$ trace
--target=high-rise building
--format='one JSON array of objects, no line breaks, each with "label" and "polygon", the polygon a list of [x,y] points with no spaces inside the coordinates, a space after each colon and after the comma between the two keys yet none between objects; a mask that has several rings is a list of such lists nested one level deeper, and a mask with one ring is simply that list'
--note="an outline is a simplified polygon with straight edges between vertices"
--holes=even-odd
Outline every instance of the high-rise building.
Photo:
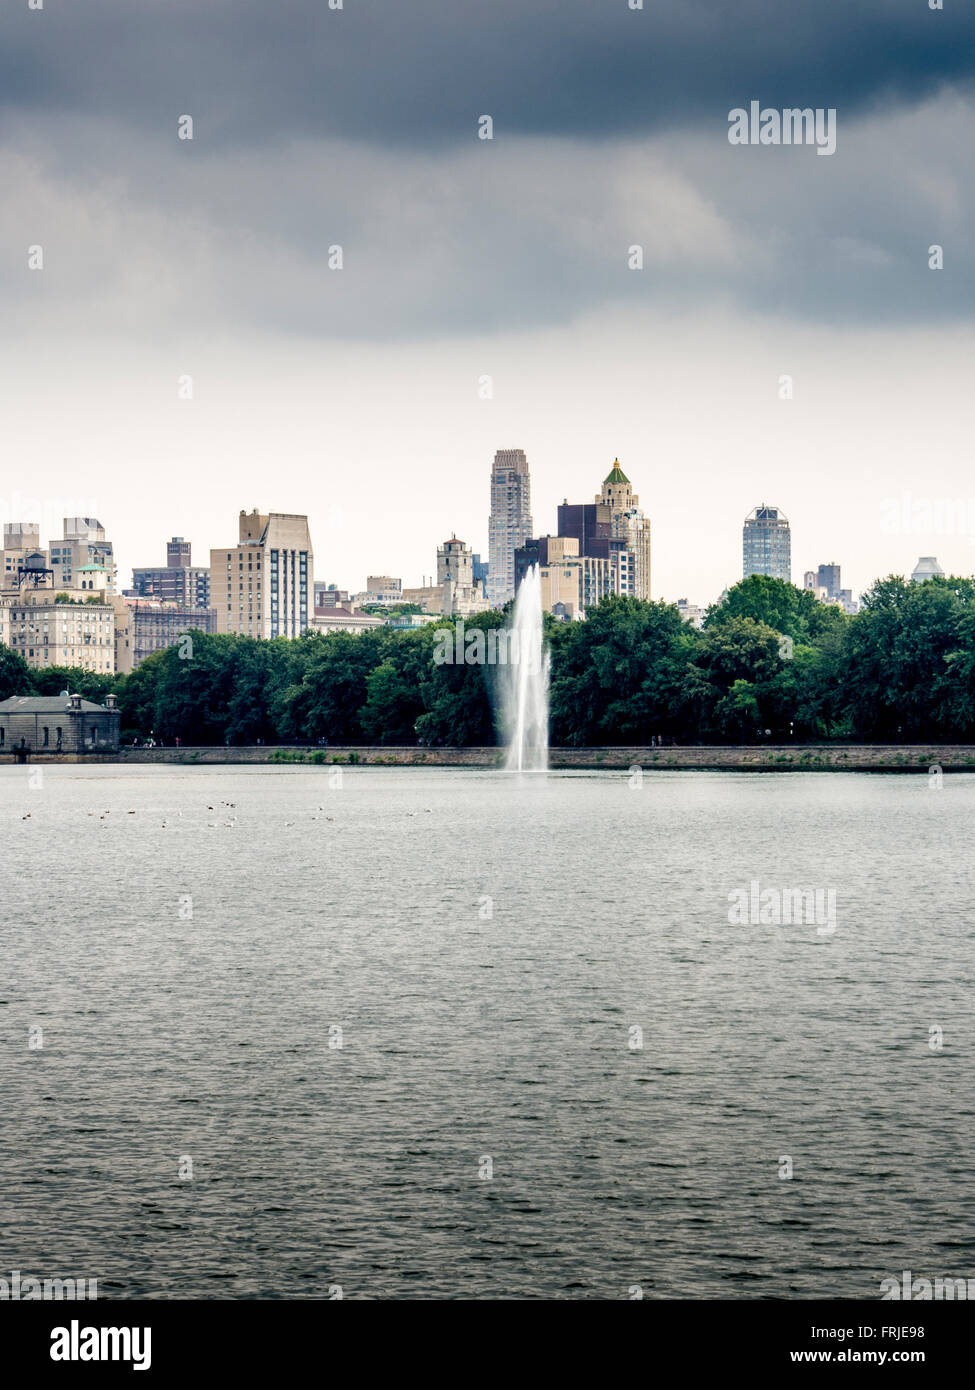
[{"label": "high-rise building", "polygon": [[804,587],[814,592],[820,601],[841,606],[849,615],[856,613],[858,606],[853,597],[852,590],[841,588],[841,567],[833,561],[828,564],[820,565],[816,571],[808,571],[804,573]]},{"label": "high-rise building", "polygon": [[491,477],[491,509],[489,521],[489,565],[487,595],[492,607],[500,608],[515,595],[514,553],[532,534],[530,473],[525,452],[520,449],[496,451]]},{"label": "high-rise building", "polygon": [[608,508],[610,520],[610,534],[615,538],[624,540],[628,556],[620,555],[616,592],[647,600],[651,597],[650,582],[651,548],[650,523],[639,507],[639,497],[633,493],[632,485],[622,470],[617,457],[595,502]]},{"label": "high-rise building", "polygon": [[175,537],[166,543],[166,567],[133,569],[132,597],[149,598],[189,608],[209,608],[210,573],[208,568],[191,566],[191,543],[180,537]]},{"label": "high-rise building", "polygon": [[613,570],[610,558],[580,553],[580,542],[573,536],[530,538],[515,554],[516,572],[519,587],[530,566],[537,565],[539,570],[542,609],[569,620],[584,618],[588,608],[596,604],[605,596],[614,592]]},{"label": "high-rise building", "polygon": [[61,541],[52,541],[49,547],[50,564],[55,576],[55,588],[70,589],[76,586],[77,573],[86,566],[95,565],[104,567],[107,577],[106,594],[115,594],[115,569],[112,543],[106,540],[104,528],[96,518],[72,517],[63,520],[63,535]]},{"label": "high-rise building", "polygon": [[565,499],[557,510],[559,537],[574,537],[579,543],[579,554],[594,554],[605,558],[608,553],[608,543],[611,538],[611,521],[608,507],[604,503],[570,504]]},{"label": "high-rise building", "polygon": [[763,503],[753,509],[746,518],[743,527],[743,578],[754,574],[765,575],[791,582],[791,533],[788,520],[781,510]]},{"label": "high-rise building", "polygon": [[639,507],[639,500],[616,459],[600,490],[591,504],[569,504],[566,500],[558,507],[558,532],[560,537],[571,537],[578,540],[578,554],[608,561],[612,583],[610,592],[645,599],[650,599],[650,523]]},{"label": "high-rise building", "polygon": [[296,637],[310,629],[314,589],[312,545],[306,515],[260,513],[256,509],[249,514],[242,510],[239,515],[239,539],[237,545],[211,550],[210,577],[210,606],[217,611],[217,632],[235,632],[259,638]]},{"label": "high-rise building", "polygon": [[841,566],[833,561],[827,564],[819,564],[817,572],[817,585],[826,588],[827,592],[832,596],[839,593],[841,589]]}]

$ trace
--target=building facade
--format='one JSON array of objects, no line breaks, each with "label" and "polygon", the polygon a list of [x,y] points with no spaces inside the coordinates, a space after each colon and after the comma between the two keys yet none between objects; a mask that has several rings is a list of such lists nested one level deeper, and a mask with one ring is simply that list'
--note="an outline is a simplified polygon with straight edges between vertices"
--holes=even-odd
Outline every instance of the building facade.
[{"label": "building facade", "polygon": [[117,753],[119,746],[119,714],[115,706],[115,694],[108,695],[104,706],[85,700],[79,695],[64,694],[58,697],[38,697],[14,696],[0,702],[0,754],[25,757],[33,753],[54,754]]},{"label": "building facade", "polygon": [[208,609],[210,605],[210,570],[204,567],[193,567],[191,560],[191,543],[180,537],[174,537],[167,544],[166,566],[134,569],[131,596],[153,599],[195,609]]},{"label": "building facade", "polygon": [[52,541],[49,547],[50,566],[54,572],[54,587],[69,590],[77,586],[79,571],[93,565],[104,568],[107,576],[107,594],[115,593],[115,567],[112,543],[106,539],[104,527],[95,518],[73,517],[63,520],[63,535],[60,541]]},{"label": "building facade", "polygon": [[763,503],[753,509],[745,519],[742,538],[743,550],[743,578],[754,574],[765,575],[791,582],[791,531],[787,517],[781,510]]},{"label": "building facade", "polygon": [[404,602],[402,594],[402,582],[400,578],[384,575],[369,575],[367,579],[366,590],[356,595],[354,600],[360,605],[395,606]]},{"label": "building facade", "polygon": [[99,673],[113,673],[115,669],[115,612],[109,588],[112,576],[100,565],[83,566],[75,572],[76,587],[55,587],[53,570],[45,564],[46,556],[39,552],[27,557],[18,574],[16,586],[0,594],[0,607],[3,611],[2,630],[6,644],[19,653],[31,668],[39,670],[56,666],[73,666]]},{"label": "building facade", "polygon": [[818,600],[842,607],[849,614],[855,614],[858,610],[858,605],[854,598],[851,590],[841,588],[841,566],[834,562],[824,565],[820,565],[816,571],[808,571],[804,573],[804,588],[815,593]]},{"label": "building facade", "polygon": [[481,585],[474,580],[473,551],[454,535],[437,548],[437,581],[443,595],[440,611],[447,616],[468,616],[488,610],[490,605]]},{"label": "building facade", "polygon": [[29,555],[42,555],[46,567],[49,563],[47,552],[41,550],[40,539],[40,526],[36,523],[5,523],[3,529],[3,541],[2,562],[0,562],[0,588],[17,588],[17,574]]},{"label": "building facade", "polygon": [[676,606],[683,621],[698,629],[702,627],[705,614],[705,610],[699,606],[690,603],[687,597],[677,599]]},{"label": "building facade", "polygon": [[324,633],[340,631],[344,632],[357,633],[384,626],[385,619],[364,612],[349,602],[332,607],[324,606],[315,608],[312,623],[313,630]]},{"label": "building facade", "polygon": [[350,592],[339,588],[333,583],[315,580],[313,584],[314,606],[316,610],[320,608],[341,606],[356,601]]},{"label": "building facade", "polygon": [[497,450],[493,463],[490,488],[491,504],[489,523],[489,565],[486,595],[491,607],[500,608],[515,595],[514,551],[532,535],[530,472],[525,452],[521,449]]},{"label": "building facade", "polygon": [[469,616],[485,611],[491,606],[481,585],[474,580],[473,553],[463,541],[454,536],[437,547],[437,583],[420,587],[402,589],[400,602],[418,606],[426,613],[447,616]]},{"label": "building facade", "polygon": [[118,596],[113,601],[115,612],[115,668],[118,674],[130,674],[151,654],[177,644],[188,632],[216,633],[216,612],[209,608],[193,608],[152,599]]},{"label": "building facade", "polygon": [[239,538],[236,545],[212,550],[210,568],[210,606],[216,611],[217,631],[239,633],[257,638],[298,637],[312,626],[314,585],[312,545],[306,515],[263,513],[256,511],[239,513]]},{"label": "building facade", "polygon": [[608,561],[611,580],[610,592],[645,599],[650,599],[651,538],[649,521],[639,507],[639,499],[616,459],[593,503],[570,505],[566,499],[558,508],[558,532],[560,537],[572,537],[578,542],[579,554]]},{"label": "building facade", "polygon": [[568,536],[545,536],[531,539],[516,552],[516,569],[519,587],[531,565],[538,565],[543,610],[569,620],[583,619],[588,608],[598,603],[603,597],[614,592],[614,571],[609,557],[580,554],[578,538]]},{"label": "building facade", "polygon": [[615,459],[612,469],[604,481],[600,493],[595,500],[609,511],[610,536],[624,542],[624,546],[618,553],[615,592],[646,600],[651,598],[651,544],[650,523],[639,506],[639,497],[633,493],[632,485],[620,467],[619,460]]}]

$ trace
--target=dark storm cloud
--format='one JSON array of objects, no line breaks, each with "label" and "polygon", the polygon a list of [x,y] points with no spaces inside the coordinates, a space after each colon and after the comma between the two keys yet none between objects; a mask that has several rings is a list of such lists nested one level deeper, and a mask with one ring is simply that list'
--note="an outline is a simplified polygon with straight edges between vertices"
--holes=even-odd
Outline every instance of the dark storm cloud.
[{"label": "dark storm cloud", "polygon": [[[845,131],[835,155],[821,160],[813,148],[736,148],[693,131],[637,141],[525,138],[495,148],[473,141],[451,150],[410,151],[317,140],[282,142],[279,147],[208,153],[172,140],[163,151],[146,134],[127,136],[125,177],[118,172],[117,128],[99,122],[20,129],[0,159],[0,291],[10,332],[157,334],[264,331],[321,338],[398,341],[565,324],[609,306],[688,310],[711,305],[833,324],[934,322],[970,317],[975,275],[969,229],[975,216],[975,192],[967,176],[975,133],[975,102],[950,96],[866,120]],[[44,244],[44,275],[27,273],[25,247]],[[927,268],[931,243],[945,246],[945,272]],[[333,242],[344,248],[344,269],[330,270],[327,252]],[[643,247],[644,270],[629,269],[631,246]]]},{"label": "dark storm cloud", "polygon": [[21,111],[95,115],[168,132],[177,114],[194,114],[199,137],[218,144],[271,142],[283,136],[367,139],[390,147],[469,139],[476,116],[490,112],[502,134],[633,135],[715,119],[721,128],[728,109],[756,98],[770,106],[836,106],[848,117],[875,103],[918,100],[948,83],[967,84],[975,72],[975,9],[949,0],[944,12],[931,12],[924,0],[790,0],[646,0],[642,12],[628,9],[628,0],[345,0],[341,12],[319,0],[45,0],[44,11],[29,11],[25,0],[7,0],[0,17],[0,102]]},{"label": "dark storm cloud", "polygon": [[[261,330],[342,339],[396,340],[561,324],[609,306],[688,308],[720,302],[745,310],[826,322],[932,322],[970,315],[975,282],[970,230],[975,204],[969,173],[975,134],[975,11],[951,0],[946,12],[931,12],[923,0],[743,0],[649,0],[636,12],[623,0],[346,0],[339,12],[316,0],[45,0],[43,11],[5,0],[0,17],[0,284],[7,322],[29,331],[147,333]],[[838,151],[823,159],[813,149],[732,147],[727,140],[727,111],[756,98],[767,106],[836,106]],[[43,277],[26,273],[26,247],[45,246]],[[494,144],[474,138],[481,112],[496,119]],[[930,244],[945,244],[945,274],[927,269]],[[326,249],[335,242],[346,249],[342,274],[329,270]],[[631,274],[626,256],[634,243],[645,249],[646,271]],[[194,141],[176,140],[177,117],[194,116]]]}]

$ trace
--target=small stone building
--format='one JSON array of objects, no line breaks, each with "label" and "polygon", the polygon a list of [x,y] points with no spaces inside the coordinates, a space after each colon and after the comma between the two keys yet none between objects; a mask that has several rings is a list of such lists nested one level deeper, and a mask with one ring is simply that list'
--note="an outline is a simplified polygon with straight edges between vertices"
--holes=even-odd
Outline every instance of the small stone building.
[{"label": "small stone building", "polygon": [[104,706],[85,700],[79,695],[64,694],[54,697],[13,696],[0,702],[0,754],[24,757],[33,754],[67,754],[114,753],[118,751],[120,714],[115,707],[116,696],[109,693]]}]

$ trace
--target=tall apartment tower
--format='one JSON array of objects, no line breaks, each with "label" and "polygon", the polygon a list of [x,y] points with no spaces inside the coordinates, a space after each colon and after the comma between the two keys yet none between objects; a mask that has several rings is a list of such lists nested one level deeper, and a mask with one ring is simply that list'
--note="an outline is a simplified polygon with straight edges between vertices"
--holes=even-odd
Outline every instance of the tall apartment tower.
[{"label": "tall apartment tower", "polygon": [[650,523],[639,507],[639,497],[633,493],[632,485],[620,467],[619,460],[615,458],[613,467],[603,482],[601,493],[594,500],[608,508],[612,537],[624,540],[630,555],[628,562],[622,563],[616,592],[646,600],[650,599],[651,536]]},{"label": "tall apartment tower", "polygon": [[499,608],[514,596],[515,588],[514,552],[531,536],[532,527],[529,467],[525,453],[522,449],[497,450],[494,460],[491,478],[491,509],[489,523],[489,565],[487,596],[492,607]]},{"label": "tall apartment tower", "polygon": [[763,503],[753,509],[746,518],[743,527],[743,577],[759,574],[791,582],[791,533],[788,519],[781,510]]},{"label": "tall apartment tower", "polygon": [[210,605],[217,613],[217,631],[240,633],[257,638],[296,637],[308,630],[313,612],[313,555],[307,516],[275,513],[260,514],[256,509],[249,514],[242,510],[239,516],[239,539],[237,545],[211,550],[210,577]]}]

